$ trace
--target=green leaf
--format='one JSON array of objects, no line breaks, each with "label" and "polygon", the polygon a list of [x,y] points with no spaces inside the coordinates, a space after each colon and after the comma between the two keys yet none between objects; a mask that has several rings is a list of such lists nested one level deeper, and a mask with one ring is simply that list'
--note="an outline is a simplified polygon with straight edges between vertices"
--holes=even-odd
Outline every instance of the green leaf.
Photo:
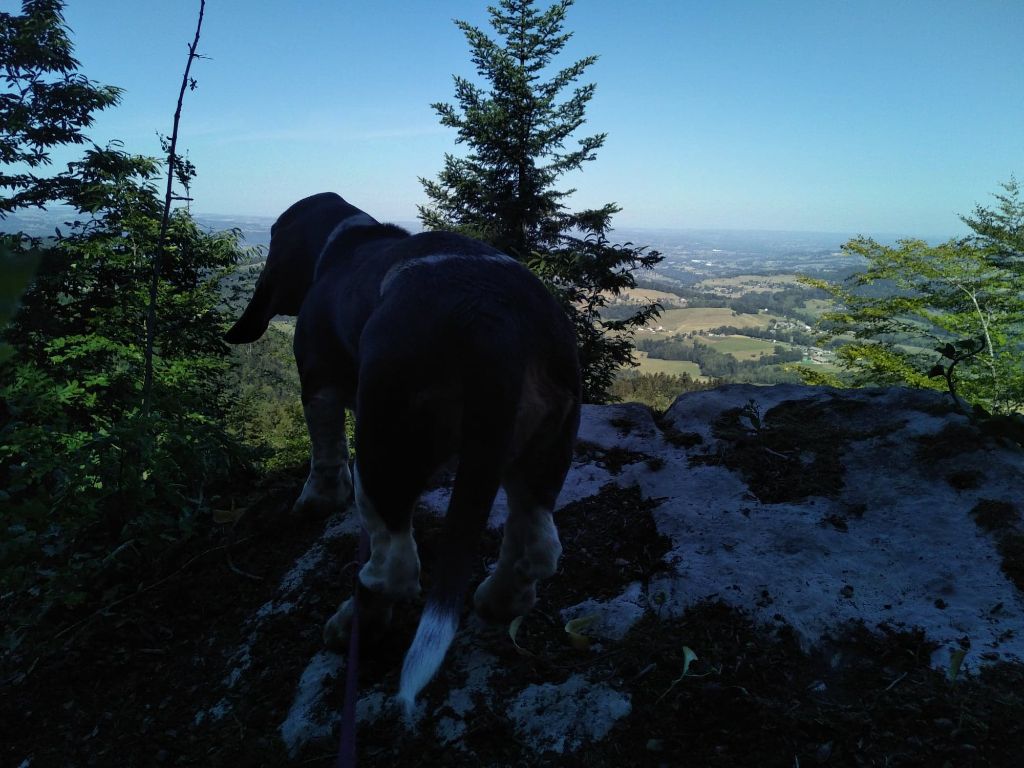
[{"label": "green leaf", "polygon": [[947,676],[950,682],[954,683],[957,679],[967,652],[965,649],[959,648],[951,652],[949,667],[947,671]]},{"label": "green leaf", "polygon": [[691,663],[699,658],[697,655],[689,646],[683,646],[683,668],[681,676],[680,674],[680,679],[688,674]]},{"label": "green leaf", "polygon": [[589,649],[591,645],[591,638],[583,634],[582,631],[594,623],[600,617],[596,614],[585,616],[571,620],[565,624],[564,629],[573,648],[584,651]]}]

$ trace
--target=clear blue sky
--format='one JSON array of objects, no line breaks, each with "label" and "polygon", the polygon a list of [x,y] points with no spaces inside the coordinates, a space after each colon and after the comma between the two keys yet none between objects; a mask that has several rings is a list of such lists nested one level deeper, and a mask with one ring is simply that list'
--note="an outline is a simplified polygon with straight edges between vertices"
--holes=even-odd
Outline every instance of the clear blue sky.
[{"label": "clear blue sky", "polygon": [[[734,228],[946,235],[963,231],[956,217],[985,202],[1012,173],[1024,181],[1024,3],[1020,0],[849,0],[636,0],[580,0],[570,9],[566,28],[574,32],[562,64],[591,53],[601,56],[584,81],[598,83],[584,131],[609,133],[605,146],[583,172],[567,178],[564,186],[577,186],[576,207],[616,201],[623,209],[615,223],[628,227]],[[200,51],[210,57],[193,66],[200,87],[186,96],[181,139],[199,170],[193,209],[201,213],[276,215],[297,199],[317,191],[334,190],[381,219],[411,221],[424,198],[417,176],[434,177],[446,151],[457,151],[452,130],[441,127],[429,103],[453,100],[452,74],[474,75],[464,38],[451,22],[455,17],[486,26],[486,3],[475,0],[298,0],[287,2],[208,0]],[[91,134],[97,141],[119,138],[130,151],[158,154],[157,131],[169,132],[187,46],[193,35],[198,0],[69,0],[66,15],[85,75],[126,89],[121,106],[100,115]],[[0,0],[0,9],[16,10],[21,3]]]}]

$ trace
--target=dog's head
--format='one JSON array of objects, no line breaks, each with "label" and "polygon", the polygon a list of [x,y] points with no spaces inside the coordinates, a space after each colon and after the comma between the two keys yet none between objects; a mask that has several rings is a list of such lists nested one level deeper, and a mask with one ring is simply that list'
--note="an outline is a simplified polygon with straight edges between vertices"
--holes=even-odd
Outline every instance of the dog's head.
[{"label": "dog's head", "polygon": [[335,193],[321,193],[306,198],[294,204],[280,216],[271,229],[271,240],[266,262],[258,280],[252,297],[241,317],[224,336],[227,341],[234,344],[252,342],[260,338],[275,315],[297,316],[312,283],[318,258],[332,237],[345,228],[345,224],[371,224],[376,223],[371,217],[348,203]]}]

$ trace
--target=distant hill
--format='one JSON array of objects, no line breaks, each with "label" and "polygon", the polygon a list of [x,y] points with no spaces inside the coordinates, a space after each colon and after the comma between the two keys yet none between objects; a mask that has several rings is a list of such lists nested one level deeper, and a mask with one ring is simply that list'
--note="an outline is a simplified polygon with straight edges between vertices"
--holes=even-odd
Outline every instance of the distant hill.
[{"label": "distant hill", "polygon": [[[622,228],[612,231],[610,239],[614,242],[644,245],[661,252],[665,258],[656,271],[658,275],[689,285],[703,279],[726,277],[742,274],[768,274],[782,272],[810,272],[829,271],[851,265],[851,258],[840,254],[840,246],[857,233],[794,232],[758,230],[669,229]],[[45,211],[33,209],[19,212],[0,221],[0,232],[22,232],[37,237],[52,236],[58,228],[63,231],[76,214],[69,208],[56,207]],[[196,213],[195,219],[210,230],[239,229],[246,246],[268,246],[270,237],[270,229],[277,217]],[[396,221],[400,225],[416,233],[422,229],[420,222]],[[902,235],[873,234],[882,243],[894,243]],[[946,239],[928,237],[935,242]]]},{"label": "distant hill", "polygon": [[[29,209],[20,211],[0,220],[0,232],[21,232],[33,237],[49,237],[54,235],[56,230],[66,232],[71,222],[80,217],[73,209],[61,206],[45,210]],[[241,231],[245,244],[250,246],[267,245],[269,241],[270,229],[277,217],[207,214],[195,214],[195,218],[200,225],[213,231],[236,229]]]}]

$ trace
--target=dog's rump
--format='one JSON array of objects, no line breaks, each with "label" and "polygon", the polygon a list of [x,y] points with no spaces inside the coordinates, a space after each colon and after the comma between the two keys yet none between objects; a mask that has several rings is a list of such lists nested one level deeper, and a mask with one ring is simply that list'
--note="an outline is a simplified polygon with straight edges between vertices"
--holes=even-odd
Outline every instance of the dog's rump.
[{"label": "dog's rump", "polygon": [[[416,248],[421,235],[400,243],[401,249],[414,255],[394,262],[385,273],[378,303],[363,328],[358,343],[358,376],[357,415],[407,419],[410,433],[430,435],[431,443],[420,448],[435,464],[471,449],[465,441],[484,439],[472,435],[466,425],[492,423],[500,412],[509,423],[509,443],[498,461],[505,463],[527,444],[535,432],[561,424],[579,400],[579,376],[574,333],[564,310],[530,271],[507,256],[491,253],[436,254]],[[357,432],[357,454],[360,441],[394,433],[375,426]],[[482,244],[447,234],[443,241],[450,246],[461,240],[480,248]]]},{"label": "dog's rump", "polygon": [[[494,251],[481,253],[428,253],[399,261],[385,273],[381,289],[381,302],[365,327],[360,343],[360,383],[372,380],[387,387],[376,367],[387,366],[413,373],[416,385],[410,395],[414,399],[434,399],[440,409],[447,403],[471,403],[475,389],[485,396],[481,407],[497,406],[496,397],[511,397],[520,404],[516,443],[521,444],[532,424],[539,425],[546,410],[562,411],[567,400],[579,400],[579,376],[574,332],[564,310],[530,271],[509,257]],[[463,239],[449,235],[438,239],[449,247]],[[425,235],[410,238],[407,245],[414,246]],[[469,245],[481,247],[480,242],[468,241]]]},{"label": "dog's rump", "polygon": [[[460,459],[434,572],[436,581],[403,668],[400,697],[408,707],[440,664],[457,627],[462,604],[482,532],[507,466],[551,435],[564,433],[579,406],[579,381],[574,334],[565,313],[536,277],[509,257],[487,253],[430,253],[394,262],[383,281],[380,300],[360,336],[356,452],[358,464],[364,454],[402,456],[405,480],[415,485],[453,454]],[[395,481],[383,475],[383,462],[374,462],[374,477],[362,481],[378,485]],[[404,449],[379,444],[404,433]],[[388,513],[396,530],[405,522],[399,509]],[[409,442],[420,444],[410,453]]]}]

